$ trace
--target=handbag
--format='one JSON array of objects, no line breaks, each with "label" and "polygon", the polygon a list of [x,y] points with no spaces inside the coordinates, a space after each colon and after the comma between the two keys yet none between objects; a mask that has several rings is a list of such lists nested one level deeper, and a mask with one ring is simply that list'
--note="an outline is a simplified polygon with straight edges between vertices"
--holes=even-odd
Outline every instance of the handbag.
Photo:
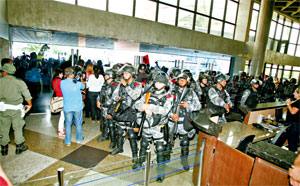
[{"label": "handbag", "polygon": [[51,113],[57,113],[62,111],[63,109],[63,97],[52,97],[50,101],[50,109]]}]

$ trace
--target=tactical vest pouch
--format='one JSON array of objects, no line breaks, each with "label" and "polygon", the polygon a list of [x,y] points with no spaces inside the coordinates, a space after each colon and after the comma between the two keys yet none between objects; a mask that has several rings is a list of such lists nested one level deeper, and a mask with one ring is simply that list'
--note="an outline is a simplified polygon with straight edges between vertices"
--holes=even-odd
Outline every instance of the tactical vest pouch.
[{"label": "tactical vest pouch", "polygon": [[121,111],[117,113],[114,112],[112,115],[114,120],[120,122],[130,122],[132,123],[136,121],[137,117],[137,111],[134,109],[130,107],[128,108],[127,108],[123,111]]}]

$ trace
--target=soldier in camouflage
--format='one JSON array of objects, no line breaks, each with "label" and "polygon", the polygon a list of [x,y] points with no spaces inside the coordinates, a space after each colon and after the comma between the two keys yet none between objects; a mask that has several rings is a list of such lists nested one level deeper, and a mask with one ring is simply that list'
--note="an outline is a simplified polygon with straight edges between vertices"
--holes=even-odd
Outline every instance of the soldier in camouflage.
[{"label": "soldier in camouflage", "polygon": [[208,111],[213,115],[218,115],[219,117],[218,123],[224,123],[226,122],[225,113],[229,113],[231,108],[232,108],[232,103],[230,99],[230,95],[228,93],[225,88],[226,88],[227,80],[230,78],[222,74],[218,74],[220,75],[216,76],[216,81],[217,81],[216,85],[210,88],[208,92],[209,99],[208,104]]},{"label": "soldier in camouflage", "polygon": [[[172,93],[174,98],[174,102],[170,116],[169,129],[170,127],[170,138],[179,136],[180,143],[181,149],[181,162],[185,170],[189,170],[188,160],[189,146],[189,137],[195,134],[195,129],[189,127],[185,125],[187,123],[184,118],[185,118],[187,114],[195,111],[199,111],[201,109],[201,105],[198,98],[196,94],[192,89],[188,87],[189,79],[188,75],[181,73],[177,78],[177,82],[175,87],[173,88]],[[169,144],[167,151],[171,152],[171,147]],[[176,126],[177,123],[177,128]]]},{"label": "soldier in camouflage", "polygon": [[103,123],[101,124],[100,129],[101,127],[103,132],[101,136],[99,136],[98,141],[102,141],[107,140],[110,135],[111,142],[110,144],[110,148],[114,148],[117,146],[116,145],[115,124],[111,117],[107,115],[108,108],[112,106],[113,101],[111,98],[114,90],[115,90],[118,85],[118,83],[114,81],[114,74],[112,70],[110,69],[111,70],[107,70],[104,74],[105,83],[102,87],[101,91],[97,99],[97,107],[101,109],[102,111],[103,116],[105,119]]},{"label": "soldier in camouflage", "polygon": [[137,122],[144,126],[142,132],[142,136],[140,144],[140,151],[139,156],[140,164],[145,161],[146,151],[149,146],[149,143],[154,143],[157,156],[158,170],[158,174],[160,175],[157,179],[157,181],[162,182],[164,178],[164,165],[161,163],[165,161],[164,153],[165,153],[166,140],[165,142],[163,130],[166,126],[168,122],[168,116],[171,110],[173,98],[171,94],[167,91],[166,87],[168,86],[168,76],[163,72],[158,73],[153,78],[154,87],[153,87],[136,103],[136,107],[140,112],[144,112],[145,116],[144,122],[141,122],[138,118]]},{"label": "soldier in camouflage", "polygon": [[252,79],[250,83],[251,84],[251,88],[245,90],[243,93],[241,101],[240,107],[239,107],[241,111],[242,111],[244,115],[246,115],[248,111],[248,108],[254,108],[259,102],[258,87],[259,89],[259,81],[255,79]]},{"label": "soldier in camouflage", "polygon": [[[117,154],[123,152],[123,148],[125,133],[127,131],[128,136],[132,152],[132,156],[134,164],[133,168],[136,168],[137,164],[137,157],[138,151],[137,140],[137,136],[133,129],[133,125],[136,118],[136,113],[130,113],[127,111],[134,111],[134,102],[141,97],[142,89],[142,85],[134,80],[135,70],[133,66],[129,65],[125,65],[120,69],[122,78],[119,84],[113,93],[112,98],[115,103],[120,104],[121,112],[123,112],[125,117],[124,116],[124,121],[120,118],[115,117],[115,113],[113,113],[117,110],[114,106],[114,111],[110,111],[109,117],[113,118],[114,120],[118,120],[117,124],[117,146],[111,153],[112,155]],[[126,117],[133,117],[133,119],[125,118]]]}]

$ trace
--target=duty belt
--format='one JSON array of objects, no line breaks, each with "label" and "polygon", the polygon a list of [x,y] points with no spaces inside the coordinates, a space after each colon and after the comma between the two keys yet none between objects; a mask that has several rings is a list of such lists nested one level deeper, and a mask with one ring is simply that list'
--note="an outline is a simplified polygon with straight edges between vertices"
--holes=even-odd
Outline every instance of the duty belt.
[{"label": "duty belt", "polygon": [[3,112],[7,110],[20,110],[21,112],[21,117],[23,118],[25,116],[25,112],[24,107],[22,104],[17,105],[7,104],[3,102],[0,102],[0,112]]}]

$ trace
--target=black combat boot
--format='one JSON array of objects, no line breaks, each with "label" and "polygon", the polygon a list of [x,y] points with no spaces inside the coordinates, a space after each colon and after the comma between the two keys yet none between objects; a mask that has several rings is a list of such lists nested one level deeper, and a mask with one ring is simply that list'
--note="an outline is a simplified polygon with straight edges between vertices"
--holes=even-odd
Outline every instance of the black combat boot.
[{"label": "black combat boot", "polygon": [[115,155],[119,153],[122,153],[123,151],[124,137],[123,136],[119,136],[117,140],[117,145],[116,146],[111,152],[112,155]]},{"label": "black combat boot", "polygon": [[107,127],[105,127],[103,133],[99,136],[98,141],[100,142],[105,141],[109,139],[109,128]]},{"label": "black combat boot", "polygon": [[25,151],[28,150],[28,147],[24,142],[18,145],[16,145],[16,154],[20,154]]},{"label": "black combat boot", "polygon": [[162,183],[165,177],[165,162],[166,164],[165,159],[165,144],[164,146],[163,142],[156,142],[156,146],[157,160],[157,165],[158,163],[157,170],[158,176],[156,180],[157,182]]},{"label": "black combat boot", "polygon": [[1,147],[1,152],[2,156],[4,156],[8,155],[8,144],[4,146],[2,144]]},{"label": "black combat boot", "polygon": [[189,169],[188,157],[189,151],[189,143],[188,136],[186,135],[184,136],[183,137],[180,142],[181,150],[181,163],[183,167],[184,170],[188,171]]},{"label": "black combat boot", "polygon": [[115,127],[112,125],[109,126],[110,134],[109,132],[110,136],[111,142],[109,146],[109,148],[114,149],[116,146],[116,138]]},{"label": "black combat boot", "polygon": [[132,152],[132,163],[133,161],[132,169],[135,169],[139,167],[139,163],[137,153],[138,155],[138,150],[137,141],[134,137],[133,139],[129,139],[130,145]]},{"label": "black combat boot", "polygon": [[141,167],[144,162],[145,162],[146,158],[147,151],[149,143],[147,139],[143,137],[142,138],[140,144],[139,159],[139,164]]}]

